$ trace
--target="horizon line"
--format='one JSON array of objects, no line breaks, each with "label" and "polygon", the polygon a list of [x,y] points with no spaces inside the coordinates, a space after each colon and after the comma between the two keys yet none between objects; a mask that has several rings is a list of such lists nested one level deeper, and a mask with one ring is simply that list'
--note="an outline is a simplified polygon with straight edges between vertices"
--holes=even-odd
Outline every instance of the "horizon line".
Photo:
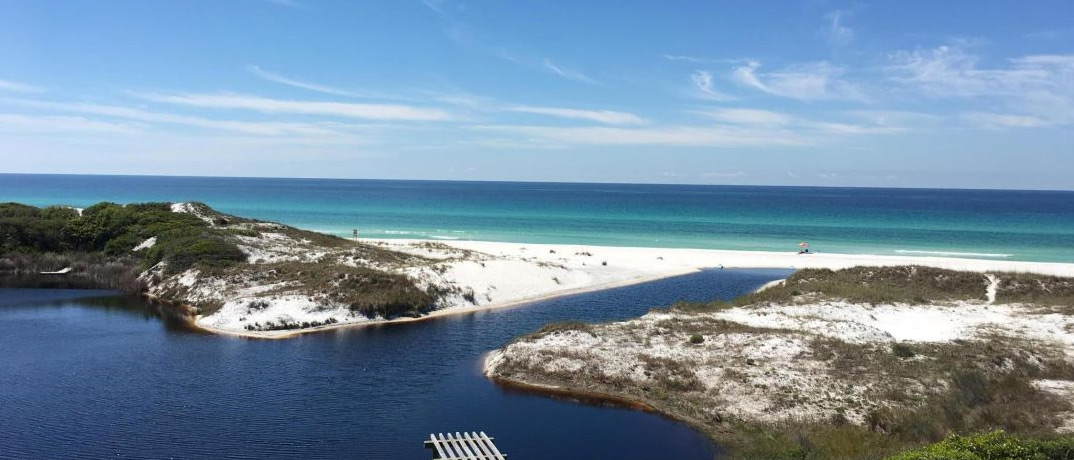
[{"label": "horizon line", "polygon": [[1063,192],[1074,192],[1074,188],[1068,189],[977,188],[923,186],[919,187],[907,186],[872,186],[850,185],[839,186],[825,185],[788,185],[752,184],[683,183],[595,181],[591,182],[544,180],[446,179],[420,179],[343,177],[279,176],[240,176],[218,175],[156,174],[126,174],[116,173],[112,174],[94,173],[38,173],[16,172],[0,172],[0,176],[65,176],[177,178],[228,179],[316,180],[337,181],[379,181],[481,183],[555,184],[574,185],[628,185],[730,187],[785,188],[867,189],[916,190],[986,191]]}]

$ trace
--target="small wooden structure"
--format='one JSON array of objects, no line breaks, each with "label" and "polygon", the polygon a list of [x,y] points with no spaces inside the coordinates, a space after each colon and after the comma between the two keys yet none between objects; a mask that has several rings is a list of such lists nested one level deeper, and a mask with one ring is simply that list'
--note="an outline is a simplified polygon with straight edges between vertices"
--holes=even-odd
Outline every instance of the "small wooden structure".
[{"label": "small wooden structure", "polygon": [[425,448],[433,450],[433,459],[472,460],[506,460],[507,456],[501,453],[493,443],[493,439],[483,432],[457,433],[438,434],[430,434],[430,440],[424,442]]}]

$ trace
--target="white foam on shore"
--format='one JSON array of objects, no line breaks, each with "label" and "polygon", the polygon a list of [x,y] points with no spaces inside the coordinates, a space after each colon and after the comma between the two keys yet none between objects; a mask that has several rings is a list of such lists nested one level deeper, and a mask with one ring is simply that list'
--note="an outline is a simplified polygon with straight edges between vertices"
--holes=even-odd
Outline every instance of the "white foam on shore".
[{"label": "white foam on shore", "polygon": [[893,252],[900,254],[923,255],[941,256],[964,257],[1003,258],[1008,258],[1013,257],[1013,254],[995,253],[984,253],[962,252],[940,251],[916,250],[896,250]]}]

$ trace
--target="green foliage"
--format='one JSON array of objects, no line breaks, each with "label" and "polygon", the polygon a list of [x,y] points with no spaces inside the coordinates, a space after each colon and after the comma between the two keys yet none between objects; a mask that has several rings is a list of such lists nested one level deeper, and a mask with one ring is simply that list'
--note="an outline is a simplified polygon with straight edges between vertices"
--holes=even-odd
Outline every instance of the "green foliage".
[{"label": "green foliage", "polygon": [[[172,212],[169,203],[152,203],[121,205],[113,203],[100,203],[85,209],[80,215],[75,210],[65,207],[38,208],[15,203],[0,204],[0,253],[37,254],[75,252],[116,256],[131,254],[134,247],[151,237],[157,237],[157,244],[146,253],[142,264],[144,269],[163,260],[168,262],[169,271],[176,272],[198,265],[218,267],[245,260],[245,256],[231,240],[226,231],[213,228],[193,214]],[[208,213],[212,213],[206,205],[195,204]]]},{"label": "green foliage", "polygon": [[147,252],[144,266],[149,267],[161,261],[167,262],[167,272],[174,274],[192,268],[196,265],[204,267],[226,267],[246,260],[246,255],[220,231],[201,227],[175,229],[164,232],[159,236],[156,244]]},{"label": "green foliage", "polygon": [[893,354],[897,357],[902,358],[911,358],[915,357],[917,353],[910,345],[903,343],[893,343],[891,346],[891,350]]},{"label": "green foliage", "polygon": [[689,342],[692,344],[699,344],[703,343],[705,339],[704,338],[701,334],[694,334],[690,337]]},{"label": "green foliage", "polygon": [[729,441],[740,445],[733,448],[729,458],[736,460],[830,460],[834,459],[879,460],[891,454],[904,449],[902,442],[894,438],[853,426],[842,424],[837,426],[820,423],[788,422],[770,426],[739,426],[738,438]]},{"label": "green foliage", "polygon": [[[923,304],[931,302],[962,300],[986,300],[986,291],[989,281],[984,274],[917,266],[900,266],[896,267],[854,267],[836,271],[825,269],[803,269],[796,272],[783,283],[736,299],[732,302],[715,301],[708,303],[681,302],[673,306],[673,310],[684,312],[701,312],[721,310],[729,307],[763,303],[780,303],[811,302],[819,298],[844,300],[857,303],[880,304],[900,302],[914,304]],[[1071,303],[1074,303],[1074,280],[1059,278],[1071,282]]]},{"label": "green foliage", "polygon": [[891,457],[890,460],[1063,460],[1074,459],[1074,437],[1067,437],[1052,439],[1026,439],[1013,436],[1000,431],[971,437],[953,436],[941,442]]},{"label": "green foliage", "polygon": [[0,253],[9,252],[30,252],[35,253],[65,250],[63,228],[71,220],[78,217],[77,212],[69,208],[39,208],[13,203],[2,203],[0,207]]},{"label": "green foliage", "polygon": [[1067,307],[1066,313],[1070,314],[1070,309],[1074,304],[1074,278],[1069,278],[1018,273],[998,273],[999,281],[996,296],[997,302],[1004,303],[1012,303],[1019,302]]},{"label": "green foliage", "polygon": [[988,279],[982,274],[918,266],[901,266],[897,267],[856,267],[835,271],[824,269],[806,269],[796,272],[781,285],[771,287],[762,291],[736,299],[735,304],[742,305],[759,302],[792,302],[797,297],[809,294],[819,294],[829,298],[836,298],[854,302],[875,304],[901,302],[919,304],[938,301],[978,299],[985,300]]},{"label": "green foliage", "polygon": [[[360,267],[322,263],[291,262],[261,263],[259,283],[266,284],[301,285],[302,292],[314,300],[328,304],[344,304],[352,311],[368,317],[379,316],[389,318],[404,316],[415,316],[433,309],[439,293],[419,288],[404,275]],[[228,269],[217,275],[227,276]],[[277,293],[285,294],[291,292],[286,289]]]}]

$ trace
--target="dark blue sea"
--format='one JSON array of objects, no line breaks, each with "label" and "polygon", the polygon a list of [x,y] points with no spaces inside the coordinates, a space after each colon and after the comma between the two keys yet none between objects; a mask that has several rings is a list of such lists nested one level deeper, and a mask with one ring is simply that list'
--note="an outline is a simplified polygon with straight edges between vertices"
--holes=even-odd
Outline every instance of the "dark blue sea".
[{"label": "dark blue sea", "polygon": [[84,207],[97,202],[201,201],[227,213],[281,222],[308,229],[349,236],[356,227],[364,237],[456,239],[542,243],[785,251],[795,251],[799,242],[807,240],[815,251],[893,255],[940,255],[1011,260],[1074,262],[1074,191],[1033,191],[598,184],[296,179],[117,176],[24,175],[0,174],[0,201],[15,201],[36,205],[69,205]]},{"label": "dark blue sea", "polygon": [[768,281],[789,275],[787,270],[714,270],[635,286],[571,296],[513,308],[440,318],[422,322],[339,330],[276,341],[216,336],[190,330],[169,308],[101,291],[34,290],[0,289],[0,459],[6,459],[361,459],[416,460],[432,458],[421,444],[431,432],[484,431],[495,438],[499,448],[513,460],[671,459],[710,460],[717,451],[704,437],[685,426],[655,414],[575,403],[499,388],[480,375],[483,354],[548,323],[567,320],[610,321],[640,316],[650,309],[683,300],[728,299],[750,291]]}]

